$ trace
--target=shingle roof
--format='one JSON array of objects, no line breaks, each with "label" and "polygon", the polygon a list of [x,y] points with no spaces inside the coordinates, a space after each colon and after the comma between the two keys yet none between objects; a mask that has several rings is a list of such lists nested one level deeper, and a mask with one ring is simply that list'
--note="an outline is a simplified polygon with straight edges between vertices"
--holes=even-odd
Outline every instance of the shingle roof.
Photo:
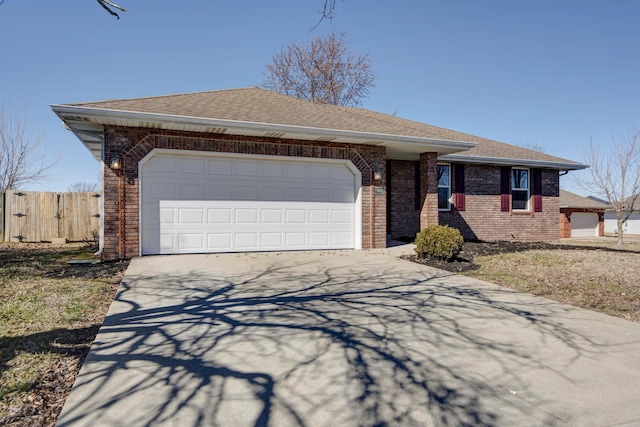
[{"label": "shingle roof", "polygon": [[360,108],[345,107],[313,103],[255,87],[129,99],[122,99],[80,103],[67,105],[100,109],[161,114],[163,115],[217,119],[340,130],[375,133],[389,135],[405,136],[477,143],[476,147],[459,155],[465,156],[555,162],[579,165],[578,163],[557,157],[492,140]]},{"label": "shingle roof", "polygon": [[604,204],[592,199],[575,194],[565,190],[560,190],[560,195],[559,199],[561,208],[567,208],[590,209],[599,209],[604,210],[608,208],[608,204]]}]

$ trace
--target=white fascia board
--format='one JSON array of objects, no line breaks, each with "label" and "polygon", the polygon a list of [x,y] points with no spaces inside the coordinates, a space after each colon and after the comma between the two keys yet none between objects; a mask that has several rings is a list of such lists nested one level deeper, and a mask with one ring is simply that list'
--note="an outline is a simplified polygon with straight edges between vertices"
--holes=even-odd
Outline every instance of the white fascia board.
[{"label": "white fascia board", "polygon": [[536,168],[542,168],[562,170],[580,170],[588,168],[590,166],[584,164],[547,161],[524,159],[499,158],[493,157],[469,156],[453,154],[438,156],[438,160],[444,161],[464,163],[485,164],[511,166],[518,166]]},{"label": "white fascia board", "polygon": [[232,135],[234,129],[269,132],[304,134],[317,138],[322,137],[347,138],[353,143],[359,143],[367,145],[381,145],[388,146],[394,143],[414,144],[424,147],[426,152],[440,149],[450,151],[454,149],[460,151],[465,151],[475,147],[475,143],[459,141],[374,133],[355,131],[276,124],[219,119],[137,112],[66,105],[51,105],[52,109],[64,120],[64,115],[72,115],[95,120],[110,120],[115,121],[119,119],[152,122],[158,124],[160,128],[171,129],[173,125],[197,125],[211,127],[225,127]]}]

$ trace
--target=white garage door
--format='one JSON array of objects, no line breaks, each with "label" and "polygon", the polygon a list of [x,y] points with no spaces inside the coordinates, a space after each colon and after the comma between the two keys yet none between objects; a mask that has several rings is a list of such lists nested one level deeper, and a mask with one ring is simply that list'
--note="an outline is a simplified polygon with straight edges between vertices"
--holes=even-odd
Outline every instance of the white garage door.
[{"label": "white garage door", "polygon": [[355,244],[355,175],[345,164],[330,161],[290,160],[243,157],[214,157],[157,153],[143,162],[141,172],[141,236],[142,254],[163,254],[353,248]]},{"label": "white garage door", "polygon": [[598,217],[597,213],[587,213],[575,212],[571,214],[571,237],[598,237]]}]

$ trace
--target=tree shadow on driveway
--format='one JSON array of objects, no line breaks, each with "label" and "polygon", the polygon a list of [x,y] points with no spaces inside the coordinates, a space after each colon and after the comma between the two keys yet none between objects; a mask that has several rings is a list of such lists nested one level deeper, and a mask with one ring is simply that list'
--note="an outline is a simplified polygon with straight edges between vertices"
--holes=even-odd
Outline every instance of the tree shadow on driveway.
[{"label": "tree shadow on driveway", "polygon": [[[251,257],[202,257],[208,267],[150,270],[129,269],[57,425],[149,425],[318,426],[322,425],[393,426],[423,425],[462,426],[516,425],[525,419],[543,425],[564,424],[566,420],[526,400],[528,381],[520,377],[520,372],[546,371],[563,378],[563,368],[589,355],[599,345],[557,322],[567,307],[500,288],[456,284],[458,277],[422,267],[384,263],[371,257],[355,264],[349,260],[318,261],[316,256],[297,255],[254,264]],[[531,350],[540,346],[561,348],[551,358],[537,357]]]}]

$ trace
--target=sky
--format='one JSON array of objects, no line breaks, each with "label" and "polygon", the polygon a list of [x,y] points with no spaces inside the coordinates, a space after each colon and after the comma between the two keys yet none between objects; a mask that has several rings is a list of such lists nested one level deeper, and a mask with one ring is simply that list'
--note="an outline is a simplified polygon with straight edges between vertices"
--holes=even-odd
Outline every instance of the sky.
[{"label": "sky", "polygon": [[[52,177],[28,186],[24,190],[65,191],[75,182],[99,182],[100,164],[52,112],[49,105],[256,86],[264,80],[263,71],[275,52],[290,44],[345,31],[351,49],[359,55],[369,54],[377,76],[376,85],[361,107],[512,144],[542,145],[548,154],[584,163],[589,142],[606,148],[612,140],[640,127],[640,47],[640,0],[617,0],[337,0],[335,19],[317,24],[324,0],[253,0],[167,1],[113,0],[127,9],[117,21],[92,0],[5,0],[0,9],[0,104],[25,117],[29,127],[44,134],[45,159],[56,164]],[[562,187],[586,195],[570,178],[585,172],[572,172],[561,180]]]}]

